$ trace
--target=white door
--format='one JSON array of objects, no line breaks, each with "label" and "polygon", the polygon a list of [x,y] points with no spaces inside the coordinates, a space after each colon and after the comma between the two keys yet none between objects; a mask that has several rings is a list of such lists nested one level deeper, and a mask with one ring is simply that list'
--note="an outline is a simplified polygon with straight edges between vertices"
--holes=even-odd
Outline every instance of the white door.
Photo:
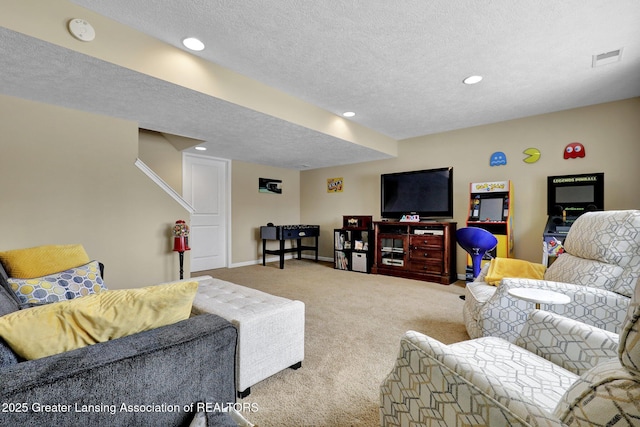
[{"label": "white door", "polygon": [[227,185],[228,161],[205,156],[201,156],[190,154],[183,154],[183,198],[194,207],[195,212],[191,215],[189,240],[191,263],[191,271],[199,271],[218,268],[227,267]]}]

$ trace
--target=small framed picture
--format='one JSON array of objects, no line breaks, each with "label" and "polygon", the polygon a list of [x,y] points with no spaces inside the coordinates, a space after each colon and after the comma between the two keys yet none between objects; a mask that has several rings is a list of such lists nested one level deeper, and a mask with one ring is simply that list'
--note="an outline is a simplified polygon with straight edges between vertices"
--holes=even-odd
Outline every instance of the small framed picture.
[{"label": "small framed picture", "polygon": [[339,177],[335,178],[328,178],[327,181],[327,193],[333,193],[342,192],[343,190],[343,185],[344,181],[342,177]]},{"label": "small framed picture", "polygon": [[263,178],[259,178],[259,193],[263,193],[282,194],[282,180],[276,179]]}]

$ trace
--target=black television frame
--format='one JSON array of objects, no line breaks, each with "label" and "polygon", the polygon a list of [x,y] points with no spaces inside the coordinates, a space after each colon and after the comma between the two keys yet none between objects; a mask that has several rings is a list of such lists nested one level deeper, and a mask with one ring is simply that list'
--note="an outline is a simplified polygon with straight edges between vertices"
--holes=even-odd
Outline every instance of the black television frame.
[{"label": "black television frame", "polygon": [[[454,185],[453,176],[453,167],[443,167],[441,168],[427,169],[421,170],[391,173],[381,174],[380,189],[380,205],[381,217],[385,219],[398,219],[405,215],[419,215],[421,219],[445,219],[453,218],[453,189]],[[413,206],[417,209],[397,210],[385,209],[385,192],[389,190],[385,188],[385,181],[390,178],[397,179],[399,178],[407,182],[413,179],[420,175],[424,176],[433,175],[431,176],[441,175],[446,171],[446,187],[443,191],[445,192],[447,198],[446,203],[446,208],[442,209],[428,208],[424,205],[417,204]]]}]

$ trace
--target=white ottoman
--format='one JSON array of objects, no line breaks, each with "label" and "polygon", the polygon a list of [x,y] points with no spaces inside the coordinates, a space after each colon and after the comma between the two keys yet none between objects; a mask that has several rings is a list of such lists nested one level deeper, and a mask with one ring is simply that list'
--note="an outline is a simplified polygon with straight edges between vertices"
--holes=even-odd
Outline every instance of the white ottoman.
[{"label": "white ottoman", "polygon": [[246,397],[250,392],[250,387],[262,380],[286,368],[299,368],[304,357],[305,306],[303,302],[284,298],[207,276],[192,278],[200,283],[192,308],[192,314],[214,313],[230,321],[237,328],[238,336],[236,354],[236,386],[239,397]]}]

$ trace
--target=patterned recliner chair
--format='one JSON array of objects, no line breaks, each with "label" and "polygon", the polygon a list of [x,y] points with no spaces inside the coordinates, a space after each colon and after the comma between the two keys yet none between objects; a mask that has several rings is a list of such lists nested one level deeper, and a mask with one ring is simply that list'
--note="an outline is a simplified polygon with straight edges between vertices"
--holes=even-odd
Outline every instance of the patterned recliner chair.
[{"label": "patterned recliner chair", "polygon": [[617,335],[552,313],[534,309],[515,344],[497,337],[485,337],[448,345],[420,333],[409,331],[403,337],[395,366],[381,386],[380,426],[466,426],[473,425],[496,426],[573,426],[640,425],[640,284],[627,312],[621,334]]},{"label": "patterned recliner chair", "polygon": [[532,304],[508,295],[509,288],[533,287],[552,290],[568,295],[571,301],[565,305],[544,306],[543,309],[619,334],[635,283],[640,276],[640,210],[587,212],[574,222],[564,242],[565,252],[547,269],[543,280],[504,278],[497,288],[484,282],[487,264],[475,281],[466,285],[463,315],[467,331],[471,338],[486,336],[497,336],[513,342],[522,328]]}]

